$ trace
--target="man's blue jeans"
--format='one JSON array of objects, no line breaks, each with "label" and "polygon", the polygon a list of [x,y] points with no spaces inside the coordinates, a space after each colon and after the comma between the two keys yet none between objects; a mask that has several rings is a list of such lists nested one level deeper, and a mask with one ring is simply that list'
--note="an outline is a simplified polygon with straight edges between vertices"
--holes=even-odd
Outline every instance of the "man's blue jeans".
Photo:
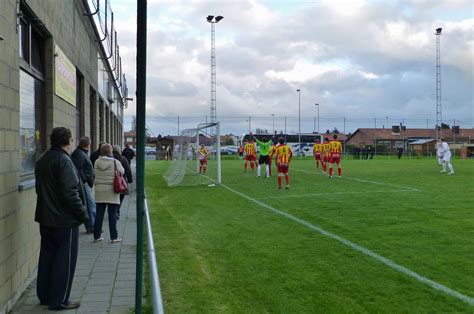
[{"label": "man's blue jeans", "polygon": [[88,184],[85,184],[84,187],[86,197],[88,212],[90,218],[89,222],[85,223],[86,231],[93,231],[94,229],[95,220],[96,214],[96,204],[93,196],[92,189]]}]

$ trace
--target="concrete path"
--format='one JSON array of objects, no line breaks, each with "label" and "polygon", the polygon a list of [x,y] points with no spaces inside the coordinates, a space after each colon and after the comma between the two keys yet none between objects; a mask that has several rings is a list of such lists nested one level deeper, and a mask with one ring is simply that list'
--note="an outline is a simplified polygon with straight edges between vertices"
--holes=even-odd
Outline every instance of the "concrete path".
[{"label": "concrete path", "polygon": [[[135,187],[133,183],[129,189],[133,192],[125,198],[121,208],[121,218],[118,222],[118,234],[124,240],[120,243],[111,244],[107,221],[105,217],[103,226],[104,236],[104,242],[94,244],[92,235],[85,235],[83,226],[80,227],[79,250],[77,265],[70,300],[78,301],[82,304],[77,310],[61,311],[65,313],[132,313],[135,301],[136,243],[136,200]],[[13,309],[11,313],[35,313],[48,312],[47,306],[40,306],[36,294],[36,281],[34,281],[24,293]]]}]

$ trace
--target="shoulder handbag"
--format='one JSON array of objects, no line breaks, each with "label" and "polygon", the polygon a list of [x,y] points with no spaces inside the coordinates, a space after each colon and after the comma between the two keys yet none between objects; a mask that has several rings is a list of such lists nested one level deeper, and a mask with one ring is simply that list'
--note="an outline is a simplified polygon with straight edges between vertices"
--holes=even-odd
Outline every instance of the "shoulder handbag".
[{"label": "shoulder handbag", "polygon": [[116,160],[114,160],[114,173],[115,171],[114,179],[114,183],[113,181],[114,186],[114,190],[117,194],[118,193],[124,194],[128,192],[128,184],[125,179],[116,168]]}]

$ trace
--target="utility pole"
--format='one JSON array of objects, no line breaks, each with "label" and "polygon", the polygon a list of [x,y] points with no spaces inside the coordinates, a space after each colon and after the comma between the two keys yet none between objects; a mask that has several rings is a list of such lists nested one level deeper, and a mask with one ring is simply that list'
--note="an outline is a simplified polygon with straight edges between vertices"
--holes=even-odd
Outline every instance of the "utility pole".
[{"label": "utility pole", "polygon": [[441,77],[440,54],[440,39],[442,28],[437,28],[435,33],[436,37],[436,137],[437,139],[442,137],[442,113],[441,92]]},{"label": "utility pole", "polygon": [[271,114],[272,118],[273,129],[273,133],[272,134],[276,133],[275,132],[275,115],[273,114]]},{"label": "utility pole", "polygon": [[300,89],[297,89],[298,95],[298,130],[298,154],[300,154],[301,150],[301,119],[300,102]]},{"label": "utility pole", "polygon": [[316,103],[317,109],[317,129],[319,135],[320,132],[320,119],[319,106],[321,105],[317,104]]},{"label": "utility pole", "polygon": [[456,119],[453,120],[453,124],[451,128],[451,129],[453,136],[453,156],[455,156],[455,151],[456,151],[454,146],[456,145],[456,135],[455,131]]}]

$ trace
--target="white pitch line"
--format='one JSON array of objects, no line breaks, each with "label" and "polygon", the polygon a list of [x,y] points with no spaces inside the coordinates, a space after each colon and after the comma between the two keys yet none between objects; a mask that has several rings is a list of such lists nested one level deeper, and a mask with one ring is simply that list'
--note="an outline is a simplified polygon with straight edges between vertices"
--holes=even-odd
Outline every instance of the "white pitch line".
[{"label": "white pitch line", "polygon": [[419,192],[414,190],[408,189],[400,189],[398,190],[391,190],[369,191],[356,191],[350,192],[352,191],[344,192],[335,192],[319,193],[301,194],[297,195],[293,194],[285,195],[281,195],[265,197],[258,197],[257,199],[261,200],[268,199],[282,198],[301,197],[308,197],[326,195],[331,195],[352,194],[362,194],[383,193],[387,193],[408,192]]},{"label": "white pitch line", "polygon": [[[380,182],[355,178],[351,177],[343,176],[340,178],[334,178],[337,179],[343,179],[356,181],[365,183],[369,183],[379,185],[392,187],[399,188],[407,189],[419,192],[423,191],[422,190],[415,188],[410,187]],[[292,170],[310,174],[318,175],[318,173],[313,172],[300,169],[291,168]]]},{"label": "white pitch line", "polygon": [[444,285],[427,278],[401,265],[370,250],[333,233],[327,231],[302,219],[296,217],[288,213],[284,212],[244,194],[225,185],[221,184],[222,187],[248,200],[277,214],[285,217],[318,232],[327,237],[331,238],[364,254],[371,257],[397,271],[413,278],[420,282],[425,284],[452,297],[456,298],[465,302],[474,307],[474,298],[461,293],[450,288]]}]

